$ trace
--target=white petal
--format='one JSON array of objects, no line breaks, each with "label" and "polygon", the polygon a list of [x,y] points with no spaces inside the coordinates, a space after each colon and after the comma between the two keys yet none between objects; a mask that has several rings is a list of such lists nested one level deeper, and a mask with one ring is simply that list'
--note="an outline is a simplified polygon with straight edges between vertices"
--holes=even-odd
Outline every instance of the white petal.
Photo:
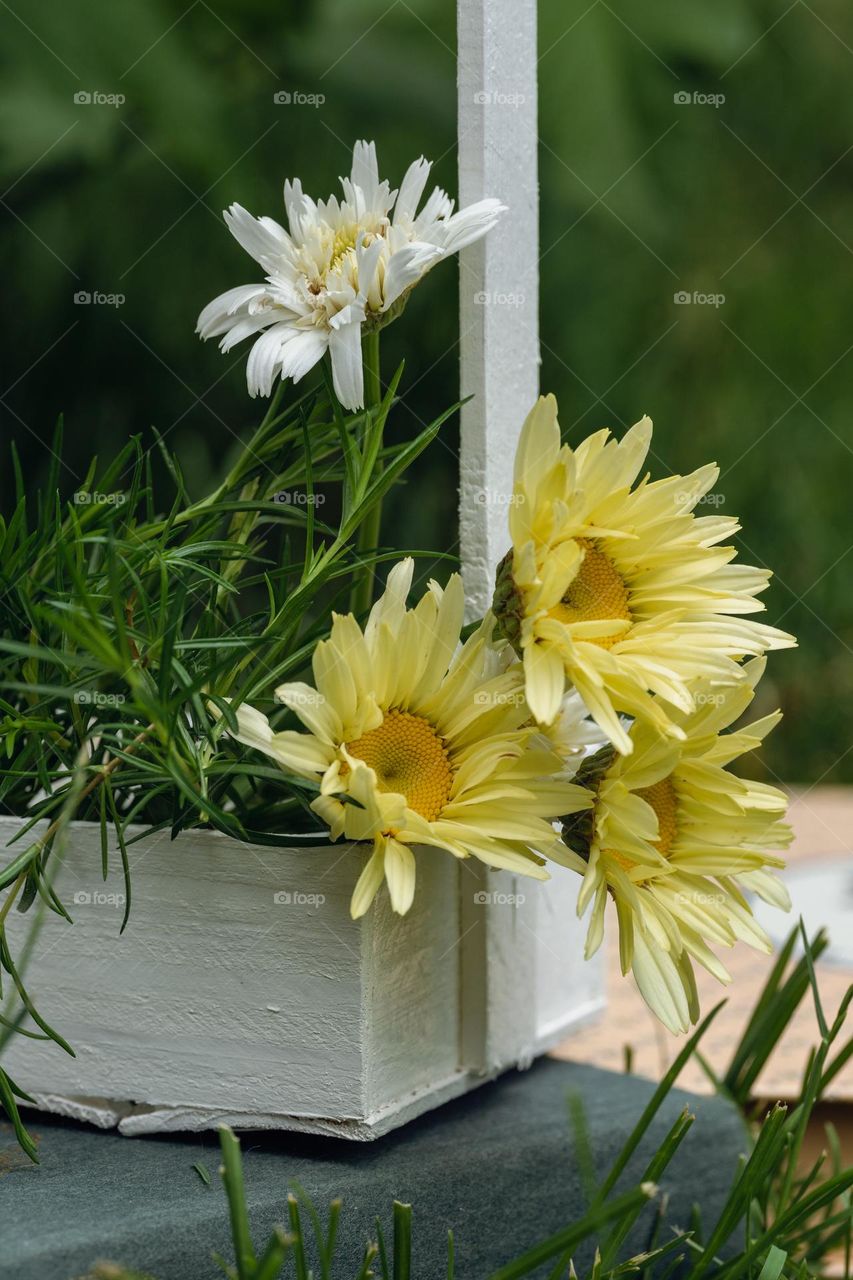
[{"label": "white petal", "polygon": [[440,234],[436,239],[443,249],[445,256],[455,253],[484,236],[496,223],[506,208],[499,200],[488,198],[473,204],[451,216],[442,226]]},{"label": "white petal", "polygon": [[361,346],[361,322],[353,321],[331,330],[329,337],[329,348],[332,364],[334,390],[342,406],[353,411],[364,407],[364,391]]},{"label": "white petal", "polygon": [[350,179],[351,183],[360,190],[364,201],[364,207],[358,211],[363,213],[365,209],[373,209],[378,202],[379,186],[378,164],[375,143],[362,140],[355,142]]},{"label": "white petal", "polygon": [[290,244],[289,238],[285,230],[270,218],[257,219],[240,205],[235,203],[223,215],[228,229],[241,246],[262,265],[280,259],[283,254],[287,254]]},{"label": "white petal", "polygon": [[[264,714],[247,704],[242,704],[236,711],[238,734],[228,733],[242,744],[255,749],[272,758],[283,767],[302,776],[310,777],[325,770],[329,764],[332,753],[310,734],[303,734],[293,731],[273,732],[268,719]],[[212,708],[219,719],[219,710]]]},{"label": "white petal", "polygon": [[280,323],[280,318],[274,313],[267,312],[252,316],[242,316],[231,318],[228,322],[228,327],[219,345],[221,352],[226,353],[246,338],[256,335],[273,324]]},{"label": "white petal", "polygon": [[392,304],[409,288],[420,279],[429,268],[442,257],[441,250],[436,247],[419,242],[415,242],[393,253],[386,267],[383,288],[383,311],[387,311]]},{"label": "white petal", "polygon": [[454,203],[441,188],[435,187],[431,193],[416,220],[416,228],[430,233],[430,239],[436,230],[435,223],[449,218],[453,211]]},{"label": "white petal", "polygon": [[284,201],[289,223],[291,234],[297,244],[302,244],[305,238],[306,230],[315,219],[317,206],[313,200],[306,196],[302,189],[301,181],[297,179],[292,182],[286,181],[284,185]]},{"label": "white petal", "polygon": [[[273,736],[273,731],[267,717],[261,712],[248,704],[243,703],[235,712],[239,730],[238,734],[233,734],[228,730],[230,736],[234,737],[243,744],[268,753]],[[221,715],[220,709],[212,704],[210,709],[218,720]]]},{"label": "white petal", "polygon": [[253,398],[258,394],[270,396],[275,375],[280,365],[282,346],[285,336],[289,331],[289,325],[275,325],[258,338],[250,351],[247,363],[247,382],[250,394]]},{"label": "white petal", "polygon": [[323,356],[328,347],[329,337],[328,331],[317,327],[305,330],[291,330],[283,345],[281,353],[281,378],[290,378],[296,383],[308,372],[312,369]]},{"label": "white petal", "polygon": [[373,286],[379,263],[384,247],[384,242],[381,237],[377,237],[367,246],[360,242],[356,249],[359,297],[366,300]]},{"label": "white petal", "polygon": [[423,156],[410,165],[401,184],[394,211],[394,221],[395,225],[414,220],[419,202],[423,193],[431,167],[431,162],[427,161]]},{"label": "white petal", "polygon": [[254,298],[263,295],[268,288],[265,284],[241,285],[228,290],[214,299],[203,309],[198,318],[196,332],[204,339],[224,333],[234,323],[233,318],[236,312]]}]

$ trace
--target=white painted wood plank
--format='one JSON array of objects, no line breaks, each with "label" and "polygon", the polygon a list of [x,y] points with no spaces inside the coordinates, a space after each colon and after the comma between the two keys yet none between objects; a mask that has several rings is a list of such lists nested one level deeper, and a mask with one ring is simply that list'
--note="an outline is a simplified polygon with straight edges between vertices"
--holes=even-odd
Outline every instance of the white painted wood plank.
[{"label": "white painted wood plank", "polygon": [[491,600],[495,564],[508,548],[507,509],[515,447],[521,426],[537,395],[539,373],[538,302],[537,33],[536,0],[458,0],[458,103],[460,204],[490,196],[500,198],[508,209],[490,235],[462,252],[460,265],[461,387],[463,397],[473,395],[461,416],[460,534],[463,572],[471,617],[481,616]]},{"label": "white painted wood plank", "polygon": [[489,1076],[508,1063],[527,1066],[532,1059],[536,1037],[536,901],[531,892],[534,882],[507,872],[494,872],[473,861],[461,865],[462,926],[464,943],[462,975],[463,1040],[470,1062]]},{"label": "white painted wood plank", "polygon": [[[404,918],[393,913],[386,891],[381,892],[364,921],[362,931],[362,1011],[364,1031],[364,1115],[369,1116],[441,1086],[469,1065],[463,1060],[460,1043],[460,984],[458,954],[460,919],[456,861],[433,848],[416,850],[418,882],[415,905]],[[417,910],[415,928],[410,930],[410,920]]]},{"label": "white painted wood plank", "polygon": [[573,1030],[582,1026],[605,1008],[605,966],[604,947],[589,961],[584,959],[585,924],[578,920],[576,910],[579,881],[576,872],[557,866],[550,866],[552,880],[532,887],[535,903],[534,999],[536,1027],[533,1052],[538,1054],[553,1048]]},{"label": "white painted wood plank", "polygon": [[[521,426],[539,392],[538,280],[539,268],[537,29],[537,0],[458,0],[458,63],[459,185],[462,205],[489,195],[500,198],[509,209],[488,237],[463,252],[460,265],[461,395],[474,397],[461,411],[460,540],[469,616],[479,617],[490,604],[495,566],[509,547],[507,521],[515,449]],[[554,867],[554,879],[541,887],[508,875],[497,877],[480,870],[477,889],[496,898],[486,910],[476,908],[462,875],[464,1045],[471,1061],[479,1052],[481,1069],[487,1072],[500,1062],[526,1062],[604,1005],[603,963],[583,961],[582,931],[575,916],[577,877]]]}]

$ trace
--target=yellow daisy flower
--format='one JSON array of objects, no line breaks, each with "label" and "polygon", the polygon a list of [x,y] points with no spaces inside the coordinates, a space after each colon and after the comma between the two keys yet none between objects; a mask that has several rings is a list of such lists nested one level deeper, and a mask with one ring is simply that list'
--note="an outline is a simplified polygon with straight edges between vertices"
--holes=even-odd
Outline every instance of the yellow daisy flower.
[{"label": "yellow daisy flower", "polygon": [[740,678],[739,658],[795,644],[792,636],[744,617],[764,608],[756,598],[769,582],[769,571],[734,563],[735,547],[718,545],[738,532],[737,520],[718,514],[695,517],[692,511],[717,481],[718,467],[709,464],[688,476],[636,482],[649,448],[653,424],[645,417],[617,441],[605,430],[588,437],[576,450],[561,444],[555,397],[541,397],[525,422],[517,451],[510,528],[512,548],[499,568],[493,607],[501,630],[524,659],[527,699],[537,720],[548,725],[556,716],[567,684],[576,687],[594,719],[621,753],[629,753],[633,743],[618,713],[648,720],[663,734],[682,735],[673,712],[693,710],[692,682],[702,677],[729,683]]},{"label": "yellow daisy flower", "polygon": [[672,1032],[684,1032],[699,1014],[692,961],[696,960],[724,984],[730,976],[708,944],[730,947],[740,940],[767,953],[773,948],[755,920],[744,892],[749,891],[786,911],[791,905],[785,886],[767,869],[785,866],[775,852],[788,846],[792,833],[784,820],[787,797],[775,787],[735,776],[725,767],[744,753],[756,748],[781,717],[777,712],[736,731],[724,732],[749,706],[765,660],[756,658],[745,665],[743,681],[723,688],[704,681],[695,692],[696,711],[675,716],[684,740],[663,739],[641,721],[630,728],[634,753],[623,757],[608,746],[585,762],[575,777],[594,794],[594,808],[565,819],[567,854],[563,861],[584,876],[577,907],[580,915],[593,902],[586,949],[591,956],[602,942],[607,897],[614,899],[618,920],[622,973],[632,971],[646,1003]]},{"label": "yellow daisy flower", "polygon": [[330,827],[331,838],[372,842],[373,851],[354,889],[350,912],[357,918],[367,911],[384,879],[394,911],[404,915],[411,905],[415,889],[414,845],[437,847],[459,858],[476,857],[489,866],[548,880],[544,857],[563,848],[551,820],[592,802],[587,791],[556,777],[562,763],[532,722],[524,694],[524,674],[505,644],[501,654],[492,643],[493,618],[488,617],[462,647],[458,645],[463,617],[462,579],[455,574],[444,591],[433,582],[413,610],[406,607],[414,563],[408,558],[391,570],[384,594],[373,608],[363,633],[353,615],[334,615],[329,639],[318,644],[313,656],[314,686],[291,682],[276,689],[276,696],[296,713],[308,732],[274,732],[261,712],[245,706],[238,709],[239,740],[270,755],[289,773],[318,782],[320,793],[311,806]]}]

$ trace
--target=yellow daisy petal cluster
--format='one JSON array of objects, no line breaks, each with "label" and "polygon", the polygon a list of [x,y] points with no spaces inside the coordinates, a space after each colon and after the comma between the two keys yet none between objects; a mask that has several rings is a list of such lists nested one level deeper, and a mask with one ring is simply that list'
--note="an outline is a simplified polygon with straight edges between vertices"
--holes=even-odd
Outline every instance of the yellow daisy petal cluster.
[{"label": "yellow daisy petal cluster", "polygon": [[[767,869],[784,865],[775,852],[789,843],[785,795],[775,788],[735,777],[725,766],[759,743],[780,717],[771,716],[746,729],[723,733],[749,705],[768,650],[794,645],[793,637],[749,617],[763,608],[758,598],[768,583],[769,572],[736,563],[737,520],[718,514],[694,514],[719,476],[715,465],[653,481],[644,472],[653,426],[645,417],[618,440],[602,430],[573,448],[561,443],[556,400],[541,397],[524,424],[517,452],[509,522],[512,547],[498,569],[493,607],[500,631],[523,660],[527,701],[569,776],[586,787],[594,803],[565,818],[563,861],[582,875],[578,913],[593,904],[586,951],[591,955],[601,943],[607,899],[615,901],[623,972],[632,971],[647,1002],[670,1029],[683,1032],[698,1015],[693,965],[696,960],[723,982],[729,975],[710,947],[742,941],[769,950],[768,940],[754,920],[746,894],[750,891],[787,910],[787,892]],[[608,744],[579,763],[573,746],[580,721],[568,709],[577,695]]]},{"label": "yellow daisy petal cluster", "polygon": [[730,541],[740,527],[735,519],[717,514],[696,516],[693,510],[715,483],[719,470],[711,464],[690,474],[654,481],[640,476],[651,441],[652,423],[645,417],[618,440],[601,430],[574,449],[561,443],[556,399],[541,397],[524,424],[517,453],[510,525],[512,548],[499,568],[493,607],[501,629],[523,659],[528,701],[537,719],[547,725],[555,719],[566,688],[575,687],[598,725],[622,754],[630,753],[634,744],[619,713],[650,722],[662,735],[682,736],[676,713],[694,709],[693,685],[704,677],[729,684],[740,678],[739,659],[794,644],[792,636],[747,617],[764,608],[757,598],[769,581],[768,571],[734,563],[736,552]]},{"label": "yellow daisy petal cluster", "polygon": [[580,915],[592,904],[586,955],[592,955],[602,942],[607,897],[616,903],[622,972],[632,971],[645,1001],[670,1030],[683,1033],[699,1015],[692,962],[696,961],[725,984],[730,976],[710,946],[730,947],[739,941],[769,953],[770,941],[754,919],[746,895],[749,891],[786,911],[790,905],[786,889],[771,871],[785,864],[775,852],[788,846],[792,833],[784,820],[787,798],[778,788],[732,775],[727,766],[740,756],[758,747],[780,718],[778,712],[742,728],[726,732],[748,707],[765,664],[762,658],[746,663],[741,681],[722,689],[706,681],[694,690],[695,712],[674,714],[683,736],[676,740],[659,735],[648,724],[637,720],[629,730],[634,752],[620,756],[609,746],[587,759],[575,777],[593,796],[593,807],[564,820],[565,862],[584,877],[577,906]]},{"label": "yellow daisy petal cluster", "polygon": [[407,558],[391,570],[384,594],[374,606],[363,631],[352,615],[334,615],[329,638],[317,644],[313,657],[313,682],[280,685],[275,694],[302,721],[305,731],[274,732],[265,716],[250,706],[238,708],[239,740],[270,755],[288,773],[317,782],[320,791],[312,806],[329,826],[331,838],[369,842],[374,848],[353,892],[352,916],[364,915],[384,880],[395,912],[406,913],[414,898],[416,865],[412,845],[429,846],[539,879],[549,878],[544,859],[563,848],[553,820],[592,802],[588,791],[565,780],[560,756],[536,728],[525,699],[523,671],[506,647],[495,649],[491,616],[460,646],[464,602],[461,577],[453,575],[444,591],[434,582],[413,609],[406,608],[414,562]]}]

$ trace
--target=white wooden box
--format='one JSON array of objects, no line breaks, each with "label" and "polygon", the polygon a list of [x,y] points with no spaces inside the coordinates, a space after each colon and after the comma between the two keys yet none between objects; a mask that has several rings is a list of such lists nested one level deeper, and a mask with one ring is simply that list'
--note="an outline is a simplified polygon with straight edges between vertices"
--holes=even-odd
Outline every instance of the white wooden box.
[{"label": "white wooden box", "polygon": [[[210,1128],[225,1120],[234,1126],[296,1129],[362,1139],[373,1137],[517,1064],[524,1065],[601,1006],[601,968],[581,960],[582,932],[573,911],[578,879],[567,871],[546,885],[458,861],[433,849],[417,850],[418,893],[407,918],[392,914],[384,891],[363,921],[351,921],[348,902],[366,853],[356,845],[327,845],[316,851],[247,846],[216,833],[157,834],[130,846],[133,904],[128,929],[119,936],[124,907],[119,858],[111,848],[109,879],[101,879],[100,830],[96,825],[73,823],[55,885],[75,924],[47,913],[26,981],[40,1011],[76,1049],[73,1059],[56,1046],[13,1036],[3,1066],[43,1107],[132,1133]],[[12,913],[8,925],[12,947],[19,946],[33,918]],[[1,818],[0,843],[7,844],[20,825],[14,818]]]}]

